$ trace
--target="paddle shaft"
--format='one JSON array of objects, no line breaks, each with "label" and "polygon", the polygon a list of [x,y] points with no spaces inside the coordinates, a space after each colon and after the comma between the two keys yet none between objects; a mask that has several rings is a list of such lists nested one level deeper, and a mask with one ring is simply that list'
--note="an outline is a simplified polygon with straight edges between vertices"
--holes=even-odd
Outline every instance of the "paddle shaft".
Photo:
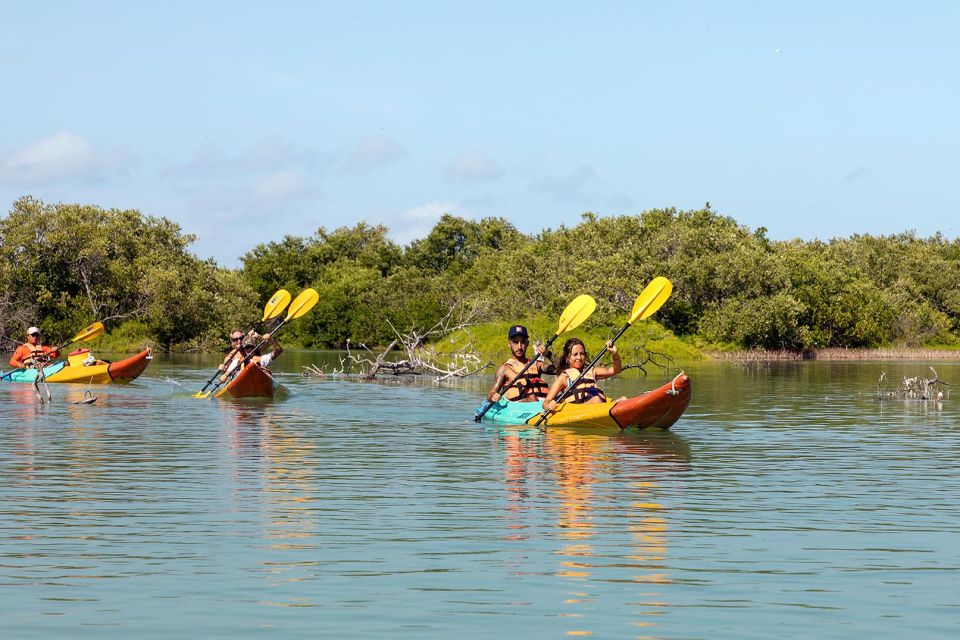
[{"label": "paddle shaft", "polygon": [[[554,399],[557,404],[573,391],[582,378],[592,369],[596,366],[600,359],[604,356],[608,349],[606,345],[588,365],[582,369],[579,375],[573,383],[568,386],[565,390]],[[628,321],[610,341],[611,345],[615,343],[631,325]],[[539,420],[534,426],[539,426],[545,422],[550,412],[545,409]]]},{"label": "paddle shaft", "polygon": [[[204,386],[198,393],[197,395],[202,394],[213,382],[222,372],[218,368]],[[236,348],[232,348],[224,358],[224,360],[231,358],[236,354],[237,350]]]},{"label": "paddle shaft", "polygon": [[[532,358],[508,384],[499,391],[501,397],[515,384],[532,365],[540,359],[541,355],[537,353],[536,357]],[[478,414],[475,417],[475,421],[479,423],[485,413],[496,403],[490,403]],[[558,333],[552,336],[545,344],[545,351],[547,351],[560,334]]]}]

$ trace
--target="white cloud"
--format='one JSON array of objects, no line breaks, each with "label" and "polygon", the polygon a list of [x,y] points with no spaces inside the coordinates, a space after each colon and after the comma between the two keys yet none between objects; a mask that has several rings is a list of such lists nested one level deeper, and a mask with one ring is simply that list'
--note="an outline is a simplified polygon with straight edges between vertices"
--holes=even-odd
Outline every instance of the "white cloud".
[{"label": "white cloud", "polygon": [[449,162],[443,172],[444,178],[448,180],[459,180],[473,182],[480,182],[492,180],[499,177],[503,174],[503,169],[494,159],[479,151],[468,151],[459,155]]},{"label": "white cloud", "polygon": [[438,220],[445,213],[450,213],[460,208],[454,203],[429,203],[408,209],[401,213],[400,218],[403,220],[422,220],[426,219],[433,220]]},{"label": "white cloud", "polygon": [[586,192],[596,186],[598,179],[598,175],[595,169],[587,165],[583,165],[576,170],[568,174],[542,177],[534,180],[530,188],[535,192],[550,196],[554,201],[569,203],[583,203],[591,198]]},{"label": "white cloud", "polygon": [[[298,219],[305,214],[307,206],[322,198],[317,182],[320,162],[318,154],[308,148],[298,147],[279,136],[272,135],[263,138],[236,153],[226,153],[220,147],[210,144],[197,148],[189,161],[182,165],[170,167],[164,172],[185,199],[184,209],[190,212],[199,232],[205,235],[215,234],[225,225],[233,232],[269,234],[282,228],[286,232],[298,226]],[[301,231],[309,235],[313,228]]]},{"label": "white cloud", "polygon": [[388,221],[384,222],[390,229],[389,237],[399,244],[407,244],[416,239],[426,237],[433,228],[438,220],[446,213],[463,218],[471,218],[475,217],[472,213],[454,202],[431,202],[408,209],[400,213],[392,223]]},{"label": "white cloud", "polygon": [[320,200],[322,196],[317,186],[307,175],[295,170],[277,171],[261,177],[249,184],[244,181],[210,181],[188,186],[182,189],[189,201],[189,209],[199,212],[198,217],[211,217],[221,220],[231,220],[239,223],[253,221],[268,228],[282,218],[295,215],[306,202]]},{"label": "white cloud", "polygon": [[307,177],[301,172],[294,170],[288,170],[273,173],[260,179],[253,190],[254,197],[260,201],[270,203],[278,203],[299,198],[312,192],[313,188]]},{"label": "white cloud", "polygon": [[22,149],[3,154],[0,158],[0,182],[26,186],[45,185],[65,180],[100,181],[113,176],[124,175],[136,159],[128,152],[119,150],[109,151],[99,150],[86,139],[71,132],[62,131],[28,145]]},{"label": "white cloud", "polygon": [[407,149],[392,139],[382,135],[375,135],[364,139],[356,147],[347,161],[344,170],[350,173],[364,173],[385,168],[409,156]]},{"label": "white cloud", "polygon": [[234,176],[238,174],[248,175],[257,175],[295,168],[319,173],[322,163],[319,154],[308,148],[298,148],[280,136],[272,135],[261,139],[234,155],[228,154],[215,144],[202,145],[195,150],[191,159],[184,164],[169,167],[163,171],[163,175],[170,177],[179,177],[184,176],[202,178]]},{"label": "white cloud", "polygon": [[634,208],[636,204],[633,198],[623,193],[614,193],[606,198],[606,205],[619,214],[627,213],[630,209]]}]

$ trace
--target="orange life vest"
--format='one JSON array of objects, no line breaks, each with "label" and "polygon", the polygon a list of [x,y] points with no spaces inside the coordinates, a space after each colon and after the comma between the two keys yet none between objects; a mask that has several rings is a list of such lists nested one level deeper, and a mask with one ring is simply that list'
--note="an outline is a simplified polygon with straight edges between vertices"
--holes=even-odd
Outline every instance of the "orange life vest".
[{"label": "orange life vest", "polygon": [[[540,363],[535,363],[517,379],[516,383],[506,391],[505,397],[509,400],[514,401],[531,399],[535,401],[545,398],[549,390],[548,386],[541,376]],[[503,365],[509,374],[505,384],[509,384],[526,365],[511,357]]]},{"label": "orange life vest", "polygon": [[[606,401],[605,395],[601,388],[597,385],[596,380],[592,375],[594,370],[589,370],[577,383],[575,389],[566,395],[565,400],[574,403],[583,403],[594,397],[599,397],[602,401]],[[581,374],[581,371],[574,368],[570,368],[564,371],[568,377],[567,388],[569,389]]]},{"label": "orange life vest", "polygon": [[53,348],[38,344],[34,345],[25,343],[18,346],[10,360],[10,365],[18,368],[23,367],[28,367],[34,365],[34,359],[37,354],[50,354],[51,359],[60,355]]}]

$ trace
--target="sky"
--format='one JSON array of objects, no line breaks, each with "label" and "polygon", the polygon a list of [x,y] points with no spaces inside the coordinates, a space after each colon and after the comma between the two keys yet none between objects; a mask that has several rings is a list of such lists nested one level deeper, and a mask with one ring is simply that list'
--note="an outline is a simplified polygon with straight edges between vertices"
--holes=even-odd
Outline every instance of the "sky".
[{"label": "sky", "polygon": [[471,219],[502,216],[526,233],[577,224],[586,210],[601,216],[634,215],[653,208],[698,209],[705,204],[751,228],[766,227],[771,239],[826,239],[870,232],[960,235],[960,2],[686,2],[358,2],[5,2],[0,33],[0,214],[21,197],[139,211],[172,219],[198,238],[191,250],[231,268],[258,243],[366,222],[385,225],[401,245],[425,235],[444,212]]}]

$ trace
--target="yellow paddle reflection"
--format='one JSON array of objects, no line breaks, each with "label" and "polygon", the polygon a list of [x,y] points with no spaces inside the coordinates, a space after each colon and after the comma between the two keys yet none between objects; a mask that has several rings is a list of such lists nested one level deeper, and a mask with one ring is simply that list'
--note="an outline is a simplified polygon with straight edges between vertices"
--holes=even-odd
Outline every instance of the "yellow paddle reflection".
[{"label": "yellow paddle reflection", "polygon": [[[297,552],[311,549],[315,544],[318,521],[315,456],[316,446],[293,429],[288,428],[275,416],[275,408],[268,404],[232,403],[227,409],[230,413],[228,436],[231,456],[234,460],[235,488],[234,498],[239,512],[258,511],[262,522],[265,549],[274,552]],[[312,563],[302,560],[303,554],[295,553],[289,557],[297,559],[283,562],[258,559],[255,569],[271,587],[302,581],[312,568]],[[280,607],[311,607],[320,605],[310,597],[298,597],[288,601],[264,600],[257,604]]]},{"label": "yellow paddle reflection", "polygon": [[[637,613],[630,633],[656,634],[658,620],[670,607],[661,588],[671,582],[668,562],[670,497],[665,493],[655,472],[664,461],[670,465],[687,461],[689,453],[682,440],[670,434],[658,434],[664,437],[618,437],[553,429],[543,436],[532,437],[525,431],[502,431],[498,440],[505,454],[505,487],[507,491],[507,540],[525,541],[533,509],[544,510],[544,499],[536,500],[536,492],[551,491],[557,514],[553,537],[561,543],[555,551],[557,562],[554,576],[569,585],[560,616],[571,618],[567,636],[593,636],[590,619],[600,592],[596,585],[624,579],[610,575],[625,566],[633,573],[627,580],[635,586],[622,592]],[[622,524],[630,541],[617,553],[610,554],[610,519]],[[612,492],[605,483],[624,481]],[[548,478],[543,469],[552,469]]]}]

